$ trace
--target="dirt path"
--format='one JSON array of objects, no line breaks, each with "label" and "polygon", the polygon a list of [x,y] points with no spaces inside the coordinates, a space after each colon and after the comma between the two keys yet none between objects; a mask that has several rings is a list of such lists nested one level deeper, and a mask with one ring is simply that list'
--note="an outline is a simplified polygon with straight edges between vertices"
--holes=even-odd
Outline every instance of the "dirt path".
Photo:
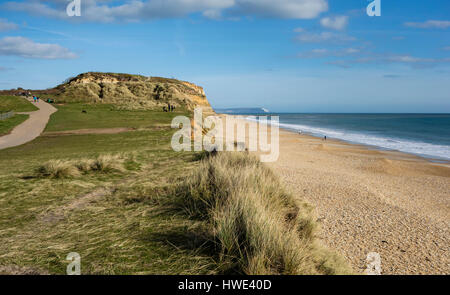
[{"label": "dirt path", "polygon": [[26,113],[21,114],[29,114],[30,116],[28,120],[21,124],[15,127],[10,134],[0,137],[0,150],[3,149],[18,146],[33,140],[41,134],[44,130],[47,124],[51,114],[52,114],[58,110],[46,102],[41,101],[33,104],[40,109],[38,111]]}]

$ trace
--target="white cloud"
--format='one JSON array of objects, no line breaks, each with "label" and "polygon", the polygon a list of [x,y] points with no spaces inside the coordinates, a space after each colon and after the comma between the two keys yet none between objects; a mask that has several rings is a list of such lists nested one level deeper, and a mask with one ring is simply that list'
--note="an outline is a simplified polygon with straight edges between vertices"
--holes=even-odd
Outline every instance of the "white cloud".
[{"label": "white cloud", "polygon": [[319,58],[329,56],[330,53],[329,50],[321,48],[317,49],[315,49],[308,51],[299,53],[298,56],[300,58]]},{"label": "white cloud", "polygon": [[425,29],[431,28],[446,29],[450,27],[450,21],[449,21],[429,20],[428,21],[422,22],[406,22],[404,25],[408,27],[421,28],[427,28]]},{"label": "white cloud", "polygon": [[50,59],[70,59],[77,58],[77,55],[66,48],[59,46],[61,45],[53,44],[37,43],[27,38],[21,37],[6,37],[0,40],[0,55],[9,56],[18,56],[27,58]]},{"label": "white cloud", "polygon": [[252,15],[264,17],[282,18],[291,19],[311,19],[316,17],[322,13],[328,10],[328,2],[324,0],[251,0],[234,0],[235,4],[232,9],[243,15]]},{"label": "white cloud", "polygon": [[446,46],[448,47],[444,47],[443,50],[448,51],[450,51],[450,46]]},{"label": "white cloud", "polygon": [[338,30],[342,30],[346,28],[348,24],[348,16],[337,16],[335,17],[326,17],[321,19],[320,22],[322,26],[329,29]]},{"label": "white cloud", "polygon": [[220,10],[207,10],[202,13],[204,17],[211,19],[215,19],[217,20],[222,19],[222,14]]},{"label": "white cloud", "polygon": [[9,22],[5,19],[0,18],[0,32],[5,31],[14,30],[18,28],[18,25]]},{"label": "white cloud", "polygon": [[344,50],[343,53],[348,54],[355,54],[360,52],[361,51],[360,49],[352,48],[348,48]]},{"label": "white cloud", "polygon": [[388,60],[396,62],[410,63],[414,63],[422,61],[426,61],[423,59],[419,58],[408,55],[394,55],[396,56],[391,56],[387,58]]},{"label": "white cloud", "polygon": [[317,48],[319,49],[315,49],[298,54],[298,57],[303,58],[317,58],[334,57],[338,57],[354,55],[361,53],[361,49],[357,48],[343,48],[335,50],[331,50],[323,48]]},{"label": "white cloud", "polygon": [[414,68],[419,69],[432,67],[444,64],[450,62],[450,58],[443,58],[439,59],[433,58],[426,58],[416,57],[409,55],[383,55],[372,53],[368,53],[363,56],[355,58],[347,59],[342,59],[329,62],[326,64],[330,64],[346,68],[348,68],[356,64],[386,64],[393,63],[409,65]]},{"label": "white cloud", "polygon": [[328,10],[328,4],[327,0],[206,0],[128,0],[119,4],[113,0],[82,0],[81,17],[68,18],[65,9],[69,1],[64,0],[49,0],[45,1],[31,0],[21,2],[8,2],[2,6],[8,10],[23,11],[32,14],[48,17],[72,20],[82,20],[94,22],[136,21],[152,19],[169,18],[177,18],[186,16],[195,13],[200,13],[204,16],[210,18],[219,18],[223,15],[229,14],[235,16],[253,16],[275,18],[300,19],[308,19],[317,17],[321,13]]},{"label": "white cloud", "polygon": [[304,43],[311,43],[332,42],[343,42],[352,41],[356,40],[356,38],[342,34],[327,32],[315,33],[303,32],[296,36],[294,40]]},{"label": "white cloud", "polygon": [[404,63],[412,63],[410,64],[416,63],[420,63],[424,64],[429,63],[436,63],[449,62],[450,59],[446,58],[441,59],[431,58],[422,58],[416,57],[409,55],[394,55],[386,58],[387,61],[397,62]]}]

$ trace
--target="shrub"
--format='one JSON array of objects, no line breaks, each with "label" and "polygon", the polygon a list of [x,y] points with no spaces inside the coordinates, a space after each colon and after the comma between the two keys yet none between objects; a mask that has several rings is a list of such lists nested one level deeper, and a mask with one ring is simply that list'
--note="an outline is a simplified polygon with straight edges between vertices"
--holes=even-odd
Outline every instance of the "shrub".
[{"label": "shrub", "polygon": [[76,168],[81,172],[84,173],[86,173],[92,170],[92,165],[93,167],[94,160],[88,159],[82,159],[75,163]]},{"label": "shrub", "polygon": [[123,164],[124,160],[119,156],[115,155],[101,155],[94,160],[91,165],[91,170],[94,171],[105,173],[113,172],[115,171],[122,172],[124,171]]},{"label": "shrub", "polygon": [[66,160],[51,160],[38,167],[36,171],[37,176],[43,178],[57,178],[57,179],[78,177],[83,173],[85,174],[89,172],[107,173],[120,172],[125,172],[124,163],[125,155],[102,155],[94,159]]},{"label": "shrub", "polygon": [[39,177],[52,178],[56,179],[71,178],[76,177],[80,175],[80,171],[71,163],[66,161],[56,160],[52,160],[45,163],[37,168],[37,173]]}]

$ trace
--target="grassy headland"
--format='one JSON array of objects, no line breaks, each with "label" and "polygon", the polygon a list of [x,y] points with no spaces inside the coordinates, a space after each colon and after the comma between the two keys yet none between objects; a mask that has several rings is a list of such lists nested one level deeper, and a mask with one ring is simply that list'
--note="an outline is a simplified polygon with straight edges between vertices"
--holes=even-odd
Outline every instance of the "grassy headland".
[{"label": "grassy headland", "polygon": [[[45,273],[64,274],[67,263],[65,257],[70,252],[78,252],[82,256],[82,274],[209,274],[232,273],[255,274],[295,274],[344,273],[348,271],[342,261],[319,247],[314,238],[315,224],[308,206],[299,203],[290,195],[282,190],[278,181],[268,169],[247,155],[222,154],[199,161],[200,156],[193,153],[175,153],[169,145],[172,131],[169,125],[174,114],[152,111],[114,112],[107,106],[67,104],[51,117],[48,129],[55,131],[73,128],[87,128],[120,126],[147,127],[140,130],[115,134],[94,134],[55,136],[42,136],[23,146],[0,151],[0,185],[3,189],[0,193],[0,238],[0,273]],[[229,175],[231,169],[237,174]]]}]

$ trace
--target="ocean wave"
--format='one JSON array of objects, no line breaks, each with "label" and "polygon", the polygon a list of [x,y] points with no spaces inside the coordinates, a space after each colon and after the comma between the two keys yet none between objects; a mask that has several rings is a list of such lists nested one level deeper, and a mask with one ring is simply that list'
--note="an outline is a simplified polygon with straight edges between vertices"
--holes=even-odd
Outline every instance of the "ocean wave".
[{"label": "ocean wave", "polygon": [[[446,145],[440,145],[417,141],[407,140],[399,138],[385,137],[378,135],[364,133],[337,129],[336,130],[327,128],[296,124],[280,123],[277,125],[283,129],[310,134],[314,136],[322,137],[326,136],[332,138],[342,140],[353,143],[361,144],[389,150],[394,150],[431,158],[450,160],[450,146]],[[255,121],[255,119],[247,118],[248,120]]]}]

